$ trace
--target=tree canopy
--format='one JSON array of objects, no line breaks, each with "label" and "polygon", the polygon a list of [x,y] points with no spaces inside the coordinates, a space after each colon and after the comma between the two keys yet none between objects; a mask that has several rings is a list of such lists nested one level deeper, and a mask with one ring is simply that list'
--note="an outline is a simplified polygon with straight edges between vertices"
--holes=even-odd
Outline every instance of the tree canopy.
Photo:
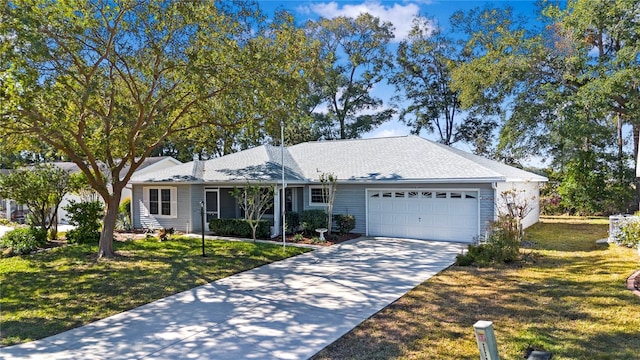
[{"label": "tree canopy", "polygon": [[461,91],[452,89],[452,70],[469,59],[459,41],[452,40],[452,34],[446,35],[440,29],[432,30],[431,25],[432,21],[425,18],[416,18],[408,39],[399,44],[396,60],[397,66],[389,82],[395,86],[396,92],[395,100],[400,108],[399,119],[412,128],[412,133],[419,134],[424,130],[429,133],[435,133],[438,141],[446,145],[451,145],[461,140],[474,145],[476,154],[488,154],[492,143],[492,132],[498,124],[493,117],[497,111],[495,106],[486,107],[478,104],[463,111],[459,96]]},{"label": "tree canopy", "polygon": [[377,17],[364,13],[355,18],[339,17],[309,22],[306,27],[311,38],[317,39],[322,46],[322,58],[327,65],[324,75],[313,88],[317,91],[317,106],[315,114],[316,135],[326,139],[337,139],[356,138],[367,132],[372,130],[392,117],[394,111],[390,109],[382,109],[383,102],[371,93],[374,86],[386,79],[393,65],[393,57],[386,47],[394,36],[392,24],[382,22]]},{"label": "tree canopy", "polygon": [[[453,87],[459,90],[463,106],[470,106],[491,100],[506,108],[505,121],[501,129],[498,148],[504,158],[518,159],[533,155],[549,157],[552,161],[552,167],[565,175],[560,188],[571,207],[580,207],[586,197],[594,202],[584,212],[613,211],[605,206],[607,199],[616,198],[624,209],[627,196],[618,189],[630,189],[632,160],[637,156],[640,109],[638,92],[640,88],[640,61],[638,7],[636,1],[618,0],[614,2],[573,0],[563,8],[552,2],[544,3],[541,14],[545,20],[544,28],[527,28],[507,10],[479,9],[458,17],[470,35],[467,44],[468,51],[474,54],[472,60],[453,71]],[[634,140],[633,155],[624,152],[624,125],[630,125]]]},{"label": "tree canopy", "polygon": [[297,99],[291,89],[306,83],[305,76],[317,57],[299,29],[292,26],[292,18],[283,15],[268,24],[257,9],[243,3],[216,3],[209,1],[173,1],[167,0],[100,2],[45,2],[34,0],[16,0],[3,3],[0,21],[0,100],[0,136],[44,142],[77,164],[91,185],[105,201],[106,211],[98,256],[112,256],[112,235],[122,189],[145,158],[166,141],[185,132],[221,135],[216,129],[232,132],[248,132],[268,126]]}]

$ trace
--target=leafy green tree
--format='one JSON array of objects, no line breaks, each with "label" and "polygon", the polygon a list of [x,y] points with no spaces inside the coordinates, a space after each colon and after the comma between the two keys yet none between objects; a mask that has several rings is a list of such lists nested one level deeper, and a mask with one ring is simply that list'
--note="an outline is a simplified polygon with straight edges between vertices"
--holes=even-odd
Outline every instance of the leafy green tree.
[{"label": "leafy green tree", "polygon": [[247,183],[243,188],[234,188],[231,195],[237,200],[238,204],[245,214],[245,219],[251,228],[252,230],[252,238],[255,243],[256,239],[256,232],[262,217],[267,211],[273,207],[273,197],[274,190],[273,185],[266,186],[261,184],[253,184]]},{"label": "leafy green tree", "polygon": [[[609,186],[630,191],[628,174],[629,155],[624,150],[624,124],[631,125],[634,136],[633,159],[637,156],[637,139],[640,110],[638,93],[640,81],[637,5],[636,1],[618,0],[613,2],[575,0],[568,2],[566,8],[560,8],[555,3],[545,2],[541,13],[546,22],[545,28],[527,28],[507,9],[477,9],[465,14],[458,14],[459,25],[467,32],[467,51],[474,56],[473,60],[455,69],[452,76],[454,88],[460,90],[460,100],[465,107],[490,100],[506,105],[510,112],[505,114],[505,122],[500,134],[499,151],[504,158],[518,159],[532,155],[548,156],[552,161],[552,166],[567,175],[565,189],[575,189],[574,179],[578,179],[591,183],[597,179],[581,179],[575,171],[587,171],[606,179],[606,186],[594,187],[591,196],[597,199],[606,198]],[[595,212],[599,208],[592,203],[588,208]],[[569,196],[576,202],[581,201],[579,196]],[[579,203],[572,203],[570,207],[582,207]],[[625,202],[620,197],[620,207]]]},{"label": "leafy green tree", "polygon": [[43,165],[37,165],[31,168],[25,168],[13,171],[7,175],[0,174],[0,196],[4,198],[9,198],[21,204],[25,204],[29,211],[29,215],[32,225],[40,227],[46,234],[52,226],[56,224],[58,208],[65,194],[69,192],[71,188],[70,175],[64,170],[53,165],[47,164]]},{"label": "leafy green tree", "polygon": [[319,127],[315,133],[326,139],[336,139],[357,138],[363,133],[370,131],[391,118],[394,112],[390,109],[379,110],[383,104],[382,100],[373,96],[370,91],[387,77],[393,65],[392,54],[386,49],[393,36],[393,26],[389,23],[383,23],[377,18],[369,14],[361,14],[357,18],[339,17],[331,19],[321,19],[309,22],[306,26],[310,36],[322,45],[322,60],[328,64],[321,81],[313,87],[317,92],[317,104],[309,104],[312,108],[316,105],[326,105],[326,111],[317,111],[316,122]]},{"label": "leafy green tree", "polygon": [[100,237],[100,230],[101,226],[100,219],[102,218],[104,209],[103,204],[99,201],[87,201],[77,202],[71,201],[69,205],[65,208],[69,214],[69,223],[76,227],[67,232],[66,237],[68,243],[85,243],[94,244],[98,242]]},{"label": "leafy green tree", "polygon": [[37,139],[62,153],[79,166],[90,184],[102,197],[106,206],[98,254],[101,258],[113,256],[112,240],[122,189],[142,163],[156,148],[184,132],[206,133],[210,127],[251,131],[272,121],[294,101],[297,86],[306,82],[308,60],[316,58],[290,17],[282,16],[269,24],[256,9],[243,3],[221,3],[209,1],[162,1],[84,2],[78,3],[14,0],[3,3],[0,15],[0,102],[0,136]]},{"label": "leafy green tree", "polygon": [[431,30],[431,22],[421,17],[415,19],[408,40],[401,42],[398,48],[396,60],[398,66],[389,81],[399,94],[395,98],[396,102],[403,107],[399,115],[400,120],[412,128],[412,133],[419,134],[423,130],[437,134],[441,143],[449,145],[459,141],[464,141],[475,145],[475,152],[479,154],[488,154],[492,143],[492,132],[498,124],[482,107],[477,106],[463,113],[458,91],[451,89],[451,72],[458,64],[467,60],[458,44],[439,30]]}]

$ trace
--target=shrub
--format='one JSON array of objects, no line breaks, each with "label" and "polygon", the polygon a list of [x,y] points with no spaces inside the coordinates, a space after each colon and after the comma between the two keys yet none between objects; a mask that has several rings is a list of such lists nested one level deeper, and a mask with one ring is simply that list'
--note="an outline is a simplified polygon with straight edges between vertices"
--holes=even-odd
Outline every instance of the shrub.
[{"label": "shrub", "polygon": [[619,232],[616,237],[618,244],[628,247],[633,248],[640,246],[640,219],[635,217],[626,220],[620,224]]},{"label": "shrub", "polygon": [[290,211],[285,213],[285,219],[288,233],[292,233],[296,231],[300,225],[300,214],[296,212]]},{"label": "shrub", "polygon": [[51,227],[48,233],[48,236],[49,240],[56,240],[58,236],[58,233],[55,227]]},{"label": "shrub", "polygon": [[314,235],[317,228],[327,228],[327,216],[325,210],[316,209],[311,210],[307,210],[303,211],[300,217],[301,224],[306,235]]},{"label": "shrub", "polygon": [[0,248],[8,250],[4,253],[11,255],[27,254],[46,244],[47,240],[47,231],[40,228],[30,227],[24,227],[12,230],[6,233],[0,240]]},{"label": "shrub", "polygon": [[356,221],[354,215],[350,215],[336,214],[334,217],[336,227],[340,234],[347,234],[351,232],[355,227]]},{"label": "shrub", "polygon": [[118,208],[119,213],[125,215],[131,222],[131,199],[130,197],[126,197],[121,203]]},{"label": "shrub", "polygon": [[497,221],[492,224],[490,233],[484,244],[473,244],[468,246],[468,252],[457,256],[456,264],[460,266],[468,266],[474,264],[481,266],[491,264],[512,262],[518,259],[520,254],[519,250],[520,244],[520,231],[515,218],[505,216],[501,216]]},{"label": "shrub", "polygon": [[[246,238],[252,238],[252,228],[246,220],[242,219],[212,219],[209,223],[209,228],[215,235],[226,236],[236,236]],[[270,235],[270,222],[261,220],[258,224],[256,235],[257,238],[268,238]]]},{"label": "shrub", "polygon": [[71,230],[66,233],[66,238],[68,243],[98,243],[100,236],[100,220],[103,215],[103,205],[100,201],[78,202],[72,202],[65,208],[69,214],[69,223],[77,227]]},{"label": "shrub", "polygon": [[126,197],[118,207],[118,212],[116,224],[116,228],[119,230],[131,230],[132,226],[131,225],[132,221],[131,212],[131,197]]},{"label": "shrub", "polygon": [[552,195],[545,196],[540,198],[540,210],[541,214],[546,215],[562,215],[566,212],[562,204],[562,197],[556,194],[550,194]]}]

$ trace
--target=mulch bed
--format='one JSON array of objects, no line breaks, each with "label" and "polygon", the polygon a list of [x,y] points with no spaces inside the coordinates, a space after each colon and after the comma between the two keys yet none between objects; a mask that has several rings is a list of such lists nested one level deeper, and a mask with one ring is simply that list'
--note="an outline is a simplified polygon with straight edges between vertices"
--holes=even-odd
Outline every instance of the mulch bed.
[{"label": "mulch bed", "polygon": [[[327,236],[324,242],[314,241],[316,238],[304,236],[301,240],[295,240],[293,235],[287,235],[286,240],[287,243],[307,244],[311,245],[326,246],[335,245],[346,241],[361,237],[361,234],[355,233],[351,233],[347,234],[334,234]],[[126,241],[142,239],[149,235],[150,236],[157,236],[157,232],[150,233],[146,233],[142,231],[134,231],[132,232],[114,232],[114,239],[117,241]],[[267,238],[261,240],[269,240],[277,242],[282,242],[282,237],[279,236],[274,238]],[[205,235],[213,235],[208,233]],[[175,235],[179,235],[177,232]]]},{"label": "mulch bed", "polygon": [[[310,245],[329,246],[334,245],[350,240],[355,239],[362,236],[361,234],[353,233],[347,234],[334,234],[327,236],[325,241],[323,242],[314,241],[314,238],[303,236],[302,240],[295,240],[293,235],[287,235],[286,240],[287,243],[310,244]],[[270,240],[272,240],[281,242],[283,237],[279,236],[277,237]]]}]

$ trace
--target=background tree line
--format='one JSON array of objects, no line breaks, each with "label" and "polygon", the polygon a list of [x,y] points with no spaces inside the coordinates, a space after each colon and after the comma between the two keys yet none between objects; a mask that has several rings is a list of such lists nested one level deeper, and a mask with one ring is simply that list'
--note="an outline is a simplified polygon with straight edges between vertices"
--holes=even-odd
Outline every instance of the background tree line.
[{"label": "background tree line", "polygon": [[[640,89],[638,30],[640,14],[637,0],[596,1],[574,0],[562,7],[547,0],[540,4],[541,25],[535,26],[515,16],[510,8],[480,8],[452,15],[449,27],[432,30],[427,16],[415,19],[410,37],[394,45],[394,27],[366,13],[355,18],[340,17],[297,23],[292,15],[282,10],[269,19],[256,5],[244,2],[174,1],[168,0],[65,3],[30,0],[4,1],[0,21],[0,163],[4,167],[57,159],[74,161],[106,204],[100,255],[111,256],[110,242],[122,188],[146,156],[171,155],[183,161],[212,158],[265,143],[278,143],[280,121],[284,122],[287,144],[316,140],[357,138],[396,116],[416,134],[433,134],[442,144],[468,143],[475,153],[516,165],[534,156],[550,159],[549,176],[554,182],[548,193],[558,211],[589,214],[628,210],[634,199],[633,174],[638,145]],[[388,103],[373,95],[372,88],[387,84],[396,90]]]}]

